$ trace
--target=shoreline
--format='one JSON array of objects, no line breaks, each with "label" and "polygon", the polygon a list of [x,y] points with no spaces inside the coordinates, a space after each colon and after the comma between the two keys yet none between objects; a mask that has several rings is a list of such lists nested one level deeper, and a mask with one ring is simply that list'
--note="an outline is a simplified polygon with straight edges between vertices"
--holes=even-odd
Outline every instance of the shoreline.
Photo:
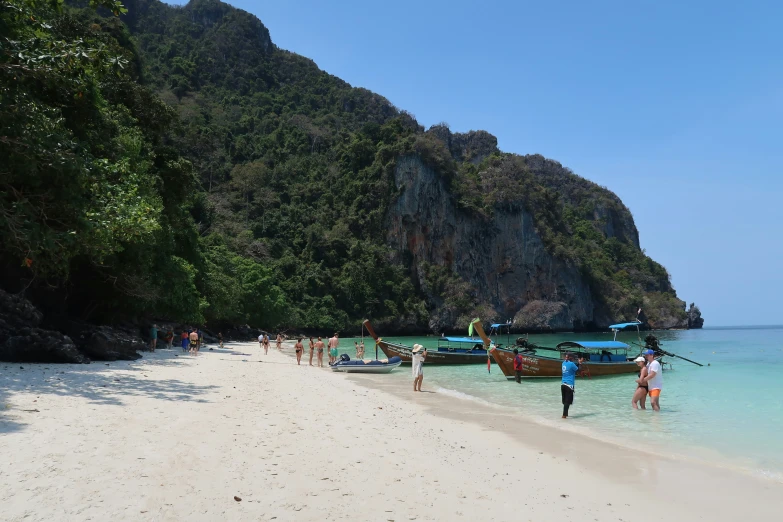
[{"label": "shoreline", "polygon": [[365,375],[345,375],[294,364],[289,342],[281,354],[273,347],[266,357],[256,343],[230,343],[225,350],[205,351],[195,358],[163,349],[140,360],[88,365],[0,364],[0,403],[12,406],[0,414],[0,434],[6,466],[0,477],[0,497],[9,520],[344,520],[548,520],[720,521],[775,519],[783,505],[778,484],[657,456],[651,456],[530,422],[515,413],[505,413],[440,393],[412,394],[404,380]]},{"label": "shoreline", "polygon": [[[564,422],[559,417],[559,410],[553,418],[547,418],[539,413],[532,413],[521,410],[515,410],[509,413],[504,413],[545,430],[551,430],[569,434],[575,437],[585,437],[602,444],[607,444],[625,451],[640,452],[650,455],[661,456],[671,460],[684,461],[692,465],[714,470],[736,473],[749,478],[783,486],[783,469],[758,469],[749,464],[746,459],[738,455],[728,456],[713,448],[695,447],[691,444],[680,442],[673,446],[655,441],[651,443],[638,442],[616,435],[607,435],[587,426],[574,421],[580,417],[579,412],[571,416],[571,420]],[[357,380],[360,384],[377,389],[375,382],[384,383],[379,389],[389,391],[401,399],[409,399],[407,381],[405,385],[400,385],[386,376],[380,379],[370,374],[348,374],[348,378]],[[492,403],[483,398],[456,389],[444,387],[442,382],[436,384],[438,394],[448,396],[455,400],[481,405],[499,412],[504,410],[505,406]],[[404,364],[394,371],[395,376],[410,371],[410,364]],[[497,388],[498,394],[511,389],[504,386],[507,382]],[[341,349],[352,356],[354,347],[348,346]],[[294,353],[283,352],[289,356],[295,359]],[[424,380],[429,382],[432,391],[433,380]],[[630,415],[639,413],[628,410]],[[293,350],[293,342],[289,347]],[[366,356],[372,358],[373,353]]]}]

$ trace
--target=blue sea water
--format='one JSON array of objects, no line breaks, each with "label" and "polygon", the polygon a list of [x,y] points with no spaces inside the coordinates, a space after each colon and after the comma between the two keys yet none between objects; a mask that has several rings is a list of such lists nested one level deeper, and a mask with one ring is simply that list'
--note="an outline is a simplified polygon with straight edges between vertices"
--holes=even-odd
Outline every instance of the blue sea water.
[{"label": "blue sea water", "polygon": [[[783,326],[770,326],[656,332],[664,349],[704,364],[702,368],[681,360],[668,358],[673,368],[665,371],[660,413],[633,410],[630,403],[636,384],[634,375],[578,379],[575,400],[567,425],[560,418],[561,410],[559,381],[555,379],[529,379],[520,384],[506,380],[495,364],[489,374],[485,365],[463,366],[425,366],[425,387],[454,396],[456,400],[475,400],[515,411],[539,422],[569,429],[601,439],[634,447],[641,447],[736,468],[783,481],[783,445],[779,444],[783,430]],[[564,340],[610,340],[611,334],[559,334],[530,336],[531,341],[543,346],[553,346]],[[437,348],[437,337],[388,337],[384,339],[410,345],[417,342],[431,349]],[[617,340],[638,343],[636,331],[619,333]],[[405,366],[388,377],[407,380],[411,375]],[[367,344],[367,358],[375,355],[371,339]],[[505,336],[496,342],[506,343]]]}]

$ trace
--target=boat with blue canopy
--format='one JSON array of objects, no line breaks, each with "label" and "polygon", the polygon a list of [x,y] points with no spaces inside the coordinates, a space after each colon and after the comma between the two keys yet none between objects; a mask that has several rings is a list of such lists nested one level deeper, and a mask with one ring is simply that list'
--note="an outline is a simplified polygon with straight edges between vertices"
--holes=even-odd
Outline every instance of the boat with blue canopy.
[{"label": "boat with blue canopy", "polygon": [[[638,356],[641,350],[616,340],[616,332],[623,328],[616,328],[614,340],[586,341],[565,341],[552,348],[538,346],[526,343],[517,347],[522,363],[521,376],[526,378],[537,377],[560,377],[562,373],[562,365],[566,353],[572,353],[582,361],[578,375],[592,377],[611,375],[636,373],[640,370],[633,359]],[[490,353],[508,380],[515,379],[514,360],[516,356],[511,349],[503,348],[496,343],[490,349]],[[481,337],[489,341],[480,324],[474,327]],[[638,323],[622,323],[614,326],[627,327]]]}]

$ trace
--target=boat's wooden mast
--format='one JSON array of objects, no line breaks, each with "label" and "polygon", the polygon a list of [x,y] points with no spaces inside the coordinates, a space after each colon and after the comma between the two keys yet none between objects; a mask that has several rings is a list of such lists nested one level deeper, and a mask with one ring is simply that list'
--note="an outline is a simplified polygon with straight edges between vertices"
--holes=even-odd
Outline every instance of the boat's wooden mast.
[{"label": "boat's wooden mast", "polygon": [[485,350],[489,350],[489,348],[491,341],[487,336],[483,329],[480,319],[475,319],[472,323],[474,331],[478,333],[484,344]]}]

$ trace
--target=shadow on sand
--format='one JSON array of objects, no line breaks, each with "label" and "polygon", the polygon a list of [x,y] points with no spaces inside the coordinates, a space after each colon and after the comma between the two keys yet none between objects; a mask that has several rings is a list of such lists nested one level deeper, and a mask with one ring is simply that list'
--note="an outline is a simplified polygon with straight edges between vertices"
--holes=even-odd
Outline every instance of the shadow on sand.
[{"label": "shadow on sand", "polygon": [[[22,429],[25,425],[24,419],[26,415],[35,415],[35,406],[17,406],[13,396],[19,393],[33,394],[37,396],[54,395],[82,397],[96,405],[122,405],[130,398],[141,396],[161,400],[208,402],[201,396],[217,386],[200,386],[187,381],[188,368],[184,367],[184,357],[175,350],[159,350],[154,355],[145,353],[144,358],[134,361],[94,362],[90,364],[0,363],[0,435]],[[183,379],[153,379],[147,377],[146,372],[151,366],[183,366]]]}]

